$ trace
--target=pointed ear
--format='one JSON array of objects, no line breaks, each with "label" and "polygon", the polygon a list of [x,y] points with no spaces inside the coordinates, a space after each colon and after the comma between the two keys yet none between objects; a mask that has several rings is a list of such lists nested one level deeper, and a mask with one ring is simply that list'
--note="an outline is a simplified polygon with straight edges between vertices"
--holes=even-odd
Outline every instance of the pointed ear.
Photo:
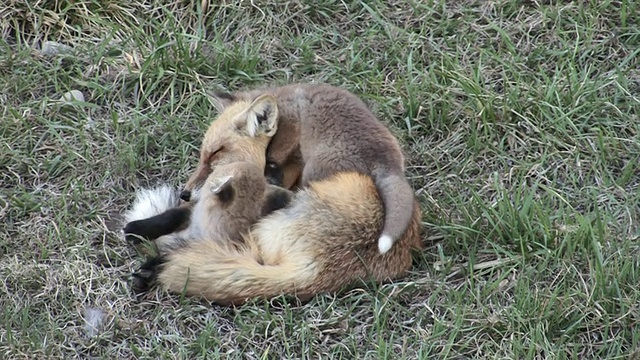
[{"label": "pointed ear", "polygon": [[232,175],[228,175],[214,180],[211,185],[211,191],[218,197],[221,202],[228,202],[233,198],[234,194],[234,189],[232,185],[232,181],[233,177]]},{"label": "pointed ear", "polygon": [[240,122],[238,124],[239,128],[244,127],[246,131],[250,136],[254,137],[258,135],[265,135],[270,137],[276,134],[278,125],[277,121],[278,117],[278,111],[277,100],[271,95],[265,94],[256,98],[249,106],[246,112],[246,123]]},{"label": "pointed ear", "polygon": [[234,102],[238,100],[237,96],[233,94],[225,92],[219,91],[213,92],[207,92],[210,101],[217,111],[221,112],[227,107]]}]

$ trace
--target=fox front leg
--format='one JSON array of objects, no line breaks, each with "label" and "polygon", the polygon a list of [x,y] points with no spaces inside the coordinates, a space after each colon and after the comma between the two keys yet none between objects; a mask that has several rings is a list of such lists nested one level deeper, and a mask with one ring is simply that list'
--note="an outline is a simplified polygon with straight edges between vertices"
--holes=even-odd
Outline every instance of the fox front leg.
[{"label": "fox front leg", "polygon": [[140,244],[142,240],[155,240],[161,236],[170,234],[183,229],[188,225],[191,213],[191,207],[182,206],[170,209],[162,213],[145,219],[133,221],[126,224],[124,228],[125,238],[127,241],[134,245]]}]

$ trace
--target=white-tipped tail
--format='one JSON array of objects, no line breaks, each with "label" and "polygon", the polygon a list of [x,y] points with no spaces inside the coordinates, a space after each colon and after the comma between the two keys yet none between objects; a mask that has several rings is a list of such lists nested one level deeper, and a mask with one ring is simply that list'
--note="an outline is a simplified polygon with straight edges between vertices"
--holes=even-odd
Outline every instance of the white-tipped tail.
[{"label": "white-tipped tail", "polygon": [[179,195],[177,190],[167,185],[161,185],[157,187],[148,189],[141,189],[137,191],[136,197],[130,209],[123,214],[123,219],[125,223],[148,218],[159,214],[171,208],[173,208],[179,205]]},{"label": "white-tipped tail", "polygon": [[394,242],[403,237],[413,218],[413,211],[415,199],[413,190],[403,174],[388,173],[376,177],[376,186],[384,204],[385,219],[378,245],[381,254],[385,253],[393,246]]},{"label": "white-tipped tail", "polygon": [[390,236],[386,235],[383,234],[379,239],[378,244],[379,250],[381,254],[383,254],[390,250],[393,244],[393,240]]}]

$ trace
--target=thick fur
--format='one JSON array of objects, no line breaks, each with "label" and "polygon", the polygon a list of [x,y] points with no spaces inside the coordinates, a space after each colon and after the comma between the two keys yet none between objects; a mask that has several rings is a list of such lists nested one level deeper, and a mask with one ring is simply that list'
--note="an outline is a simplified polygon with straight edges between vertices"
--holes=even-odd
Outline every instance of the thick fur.
[{"label": "thick fur", "polygon": [[190,193],[198,190],[215,167],[226,164],[246,161],[255,164],[264,169],[266,165],[265,151],[271,139],[276,133],[278,129],[278,108],[276,99],[266,93],[251,100],[241,100],[229,105],[213,122],[205,134],[200,151],[200,158],[196,169],[187,182],[183,191],[179,196],[186,201],[190,201]]},{"label": "thick fur", "polygon": [[[159,245],[177,246],[188,239],[208,234],[221,234],[222,229],[214,229],[219,219],[202,219],[203,214],[210,212],[202,210],[209,199],[223,200],[221,196],[228,195],[225,191],[212,198],[205,190],[202,198],[198,195],[202,186],[206,181],[218,182],[225,176],[233,174],[233,168],[222,170],[217,175],[211,174],[220,166],[245,163],[264,170],[266,165],[265,153],[271,137],[276,133],[278,126],[278,112],[276,99],[269,95],[262,95],[250,101],[239,101],[222,112],[215,122],[219,131],[208,130],[201,148],[201,155],[198,168],[191,178],[199,185],[179,194],[166,186],[151,190],[143,190],[139,192],[131,210],[124,215],[126,224],[124,230],[126,239],[136,245],[143,239],[153,240],[166,235],[171,235],[155,242]],[[237,221],[225,223],[227,232],[236,234],[249,225],[241,215],[243,211],[229,212],[236,216]],[[283,205],[283,201],[275,202],[272,198],[262,210],[263,212]],[[254,190],[263,193],[263,189],[246,186],[240,192],[241,196]],[[188,202],[178,205],[181,198]],[[231,227],[236,225],[237,229],[232,231]]]},{"label": "thick fur", "polygon": [[160,260],[156,259],[145,265],[140,278],[142,282],[157,281],[172,292],[203,297],[221,304],[240,304],[251,298],[270,298],[286,294],[305,301],[318,293],[339,291],[354,286],[361,280],[387,281],[405,275],[412,263],[411,250],[421,246],[419,238],[420,210],[414,201],[411,224],[394,247],[384,254],[380,254],[376,242],[383,220],[384,209],[374,183],[369,176],[351,172],[343,172],[310,184],[295,195],[290,205],[260,220],[244,235],[241,244],[213,239],[192,242],[182,247],[168,252]]},{"label": "thick fur", "polygon": [[[275,164],[282,170],[282,185],[290,189],[307,185],[311,182],[325,179],[339,172],[350,171],[371,175],[384,204],[385,222],[377,241],[379,250],[382,255],[402,236],[411,221],[415,195],[404,174],[404,157],[398,141],[357,96],[345,90],[324,84],[292,84],[274,88],[268,88],[230,94],[218,94],[216,102],[222,111],[241,103],[245,104],[268,93],[277,99],[278,117],[278,130],[267,148],[267,161]],[[218,135],[204,141],[216,141],[207,145],[214,147],[220,146],[220,137],[225,131],[213,121],[209,131]],[[186,185],[187,190],[196,187],[200,176],[196,170]]]},{"label": "thick fur", "polygon": [[[248,206],[254,206],[264,217],[241,233],[240,241],[228,241],[227,237],[216,233],[194,239],[182,239],[177,246],[167,246],[161,256],[146,263],[136,275],[134,285],[143,290],[156,281],[173,292],[203,297],[222,304],[240,304],[254,297],[270,298],[280,295],[289,295],[305,301],[318,293],[339,291],[356,285],[362,280],[385,281],[403,276],[411,266],[411,250],[420,247],[420,209],[414,198],[410,199],[412,215],[409,226],[392,247],[382,255],[377,242],[383,227],[385,209],[373,178],[376,173],[368,170],[345,171],[330,167],[330,161],[341,162],[340,158],[328,159],[329,165],[316,167],[325,172],[315,180],[309,180],[303,188],[291,198],[291,192],[270,186],[266,187],[267,194],[256,200],[247,201]],[[269,120],[281,109],[262,94],[255,100],[235,99],[210,126],[203,142],[198,168],[187,184],[186,191],[199,191],[201,195],[191,200],[193,209],[208,186],[203,186],[211,173],[230,163],[248,161],[264,168],[266,148],[273,133],[269,124],[277,123],[279,137],[287,133],[294,136],[293,152],[286,156],[283,178],[286,187],[295,188],[302,174],[302,155],[294,127],[281,128],[279,121],[290,116],[286,112],[275,121]],[[267,124],[253,134],[243,126],[237,127],[238,119],[249,119],[248,110],[262,116],[253,117],[258,124]],[[234,221],[233,212],[230,208],[210,208],[211,213],[229,211],[224,221]],[[259,101],[266,101],[267,109],[253,106]],[[345,168],[354,167],[346,160]]]},{"label": "thick fur", "polygon": [[[220,247],[237,246],[243,242],[242,235],[260,218],[288,205],[294,194],[288,190],[267,184],[263,175],[264,169],[247,162],[239,162],[219,166],[209,176],[205,184],[200,190],[194,206],[189,208],[179,207],[169,209],[163,213],[151,217],[147,219],[137,220],[127,224],[128,232],[155,241],[160,255],[148,261],[134,275],[133,289],[137,292],[143,292],[156,280],[156,270],[164,261],[166,255],[198,242],[216,242]],[[189,211],[187,217],[180,218],[173,215],[176,211]],[[160,233],[170,228],[180,229],[180,231],[168,233]],[[158,196],[175,194],[159,193]],[[159,223],[159,219],[165,222]]]},{"label": "thick fur", "polygon": [[[224,243],[242,241],[242,233],[246,232],[258,219],[288,205],[294,195],[290,191],[276,186],[268,185],[264,176],[264,168],[248,162],[238,162],[218,166],[208,177],[192,207],[179,207],[170,209],[163,213],[145,220],[141,220],[127,224],[128,229],[133,224],[138,224],[137,229],[165,229],[174,228],[180,230],[162,233],[156,230],[155,239],[158,250],[162,253],[178,248],[195,241],[217,241]],[[183,211],[189,209],[188,217],[180,218],[173,215],[176,211]],[[159,224],[157,219],[163,217],[165,223]]]}]

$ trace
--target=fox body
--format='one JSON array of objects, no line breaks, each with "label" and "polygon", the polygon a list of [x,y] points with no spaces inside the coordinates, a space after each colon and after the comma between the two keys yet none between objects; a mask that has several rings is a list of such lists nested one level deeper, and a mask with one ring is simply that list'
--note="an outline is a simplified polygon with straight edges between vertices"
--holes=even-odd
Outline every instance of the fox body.
[{"label": "fox body", "polygon": [[[293,193],[285,189],[267,184],[263,175],[264,169],[252,163],[246,162],[238,162],[219,166],[211,174],[200,191],[193,207],[176,207],[180,210],[188,213],[184,217],[162,218],[162,221],[174,222],[178,231],[158,237],[155,241],[159,251],[163,253],[195,241],[216,241],[221,243],[236,242],[242,241],[242,233],[247,231],[258,219],[288,204]],[[146,233],[145,226],[152,231],[157,221],[139,223],[138,232]],[[175,209],[168,209],[168,213],[175,214]]]},{"label": "fox body", "polygon": [[[279,87],[261,89],[231,94],[215,94],[215,101],[222,113],[229,107],[233,107],[240,103],[245,104],[255,98],[269,94],[277,100],[278,130],[272,138],[267,149],[266,160],[282,171],[282,185],[289,189],[307,186],[312,182],[326,179],[340,172],[355,172],[372,176],[384,206],[384,224],[377,242],[380,253],[384,254],[402,236],[412,220],[414,193],[404,174],[404,157],[398,141],[384,125],[373,114],[361,99],[346,90],[323,84],[292,84]],[[188,198],[188,193],[198,188],[210,171],[209,150],[224,146],[227,142],[223,125],[213,121],[204,141],[199,166],[186,183],[183,198]]]}]

